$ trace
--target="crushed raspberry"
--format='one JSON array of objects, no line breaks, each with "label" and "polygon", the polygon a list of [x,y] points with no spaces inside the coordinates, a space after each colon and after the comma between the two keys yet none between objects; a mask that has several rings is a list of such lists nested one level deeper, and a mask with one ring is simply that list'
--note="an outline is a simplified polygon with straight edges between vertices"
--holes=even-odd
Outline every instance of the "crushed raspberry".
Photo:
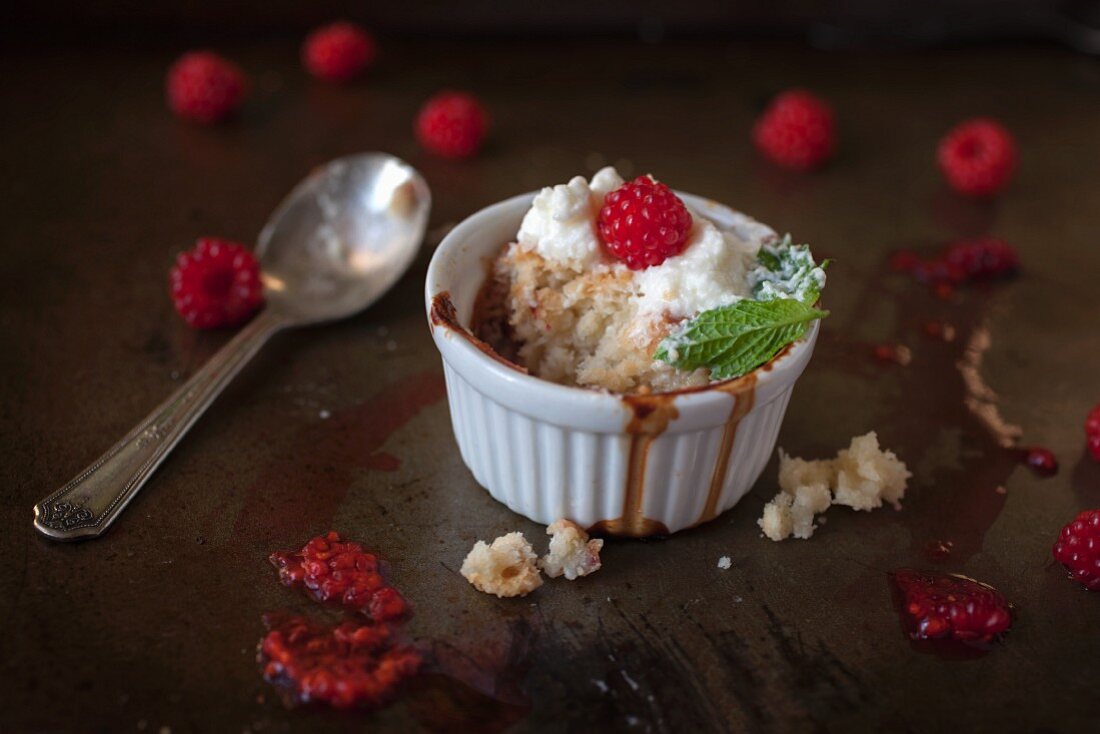
[{"label": "crushed raspberry", "polygon": [[1052,476],[1058,472],[1058,463],[1056,458],[1052,451],[1043,447],[1035,446],[1017,450],[1020,460],[1028,465],[1035,474],[1046,477]]},{"label": "crushed raspberry", "polygon": [[473,96],[465,92],[445,91],[430,98],[422,107],[415,122],[415,130],[418,140],[425,149],[447,158],[466,158],[474,155],[480,148],[486,135],[489,123],[488,115],[481,103]]},{"label": "crushed raspberry", "polygon": [[960,284],[964,282],[966,277],[965,271],[954,263],[950,263],[940,257],[920,262],[912,270],[913,276],[922,283],[933,284],[943,283],[950,284]]},{"label": "crushed raspberry", "polygon": [[890,574],[901,599],[901,611],[910,637],[917,640],[940,639],[952,639],[962,642],[984,644],[991,642],[1009,630],[1012,621],[1011,606],[1000,593],[991,587],[968,577],[907,569],[901,569]]},{"label": "crushed raspberry", "polygon": [[373,37],[358,25],[348,22],[338,22],[318,28],[308,35],[302,47],[302,61],[309,72],[318,78],[341,82],[350,80],[358,75],[373,62],[377,54],[377,47]]},{"label": "crushed raspberry", "polygon": [[264,622],[269,631],[259,645],[259,656],[265,680],[291,691],[293,700],[298,703],[326,703],[339,709],[379,707],[392,699],[402,682],[416,673],[422,662],[421,656],[412,648],[391,643],[391,629],[383,624],[346,621],[335,627],[315,623],[301,616],[265,615]]},{"label": "crushed raspberry", "polygon": [[195,51],[183,55],[170,67],[166,80],[166,97],[170,109],[180,117],[208,124],[217,122],[228,117],[239,108],[246,94],[247,82],[246,76],[237,65],[210,51]]},{"label": "crushed raspberry", "polygon": [[992,279],[1008,276],[1017,272],[1019,268],[1019,257],[1016,249],[1003,240],[988,237],[953,242],[942,253],[940,258],[951,267],[956,268],[964,274],[964,279],[970,281]]},{"label": "crushed raspberry", "polygon": [[237,243],[215,238],[200,238],[193,249],[179,254],[175,265],[170,272],[170,291],[176,310],[191,327],[203,329],[236,326],[248,320],[263,304],[263,291],[259,263],[249,250]]},{"label": "crushed raspberry", "polygon": [[269,559],[279,570],[280,580],[288,586],[299,586],[317,601],[340,603],[354,613],[364,614],[370,621],[357,621],[350,618],[335,626],[312,621],[308,617],[279,614],[265,615],[263,621],[268,630],[258,649],[265,680],[288,692],[292,703],[324,703],[340,709],[380,707],[391,700],[402,683],[417,672],[423,660],[414,648],[399,643],[400,618],[406,616],[407,606],[398,592],[381,581],[379,558],[364,551],[360,544],[343,540],[336,532],[311,539],[300,551],[276,552]]},{"label": "crushed raspberry", "polygon": [[313,538],[299,551],[274,552],[268,559],[278,568],[280,580],[287,586],[299,586],[317,601],[337,603],[351,610],[360,612],[378,622],[401,618],[408,611],[406,602],[396,590],[384,582],[377,557],[363,550],[361,544],[342,540],[336,532],[330,532],[326,535]]},{"label": "crushed raspberry", "polygon": [[778,95],[756,121],[752,134],[754,143],[759,152],[772,161],[787,168],[803,171],[811,170],[820,166],[832,156],[836,145],[836,131],[832,110],[826,102],[805,90],[791,90]]},{"label": "crushed raspberry", "polygon": [[1011,179],[1017,164],[1017,150],[1014,138],[1004,127],[994,120],[983,118],[976,118],[962,123],[951,130],[940,142],[937,153],[937,161],[941,171],[952,188],[962,194],[978,197],[990,196],[1005,187]]},{"label": "crushed raspberry", "polygon": [[632,270],[640,270],[663,263],[667,258],[678,254],[684,249],[693,224],[692,216],[682,201],[665,185],[647,176],[640,176],[608,194],[598,217],[598,227],[601,238],[611,254],[622,261]]},{"label": "crushed raspberry", "polygon": [[940,295],[950,296],[956,287],[969,283],[1004,278],[1016,274],[1020,267],[1019,254],[1013,246],[1002,240],[990,236],[957,241],[946,246],[934,257],[925,260],[907,250],[891,255],[890,266],[895,271],[910,272],[917,280],[930,286]]},{"label": "crushed raspberry", "polygon": [[1053,547],[1053,555],[1056,560],[1064,565],[1072,578],[1077,580],[1090,590],[1100,591],[1100,510],[1087,510],[1081,512],[1074,520],[1063,527],[1059,537]]},{"label": "crushed raspberry", "polygon": [[1090,411],[1085,421],[1086,443],[1087,449],[1094,460],[1100,463],[1100,402]]}]

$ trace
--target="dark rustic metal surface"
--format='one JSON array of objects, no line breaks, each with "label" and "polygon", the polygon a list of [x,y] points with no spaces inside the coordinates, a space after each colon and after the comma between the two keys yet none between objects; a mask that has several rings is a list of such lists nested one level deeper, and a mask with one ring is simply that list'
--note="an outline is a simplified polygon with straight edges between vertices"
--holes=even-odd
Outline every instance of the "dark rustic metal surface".
[{"label": "dark rustic metal surface", "polygon": [[[3,531],[0,535],[0,731],[57,731],[516,730],[735,731],[1082,731],[1100,718],[1100,595],[1086,593],[1050,562],[1050,545],[1060,525],[1082,508],[1100,506],[1100,466],[1084,459],[1082,422],[1100,394],[1097,318],[1100,74],[1094,60],[1042,47],[1004,47],[873,56],[707,41],[651,46],[619,42],[582,45],[559,41],[391,44],[371,79],[342,90],[312,83],[299,70],[293,41],[224,47],[253,74],[254,96],[241,120],[214,130],[180,124],[163,109],[162,72],[181,47],[5,45],[2,58],[0,290]],[[790,407],[779,443],[799,455],[824,456],[870,428],[917,473],[903,511],[856,514],[838,507],[812,541],[762,540],[754,522],[776,488],[773,463],[750,496],[714,522],[661,542],[609,542],[599,574],[575,583],[553,581],[527,599],[500,600],[475,593],[456,571],[473,540],[519,528],[535,539],[542,531],[491,500],[464,469],[451,435],[438,360],[425,325],[420,289],[427,260],[445,226],[500,198],[612,162],[743,209],[836,259],[826,299],[833,312]],[[335,156],[371,148],[391,151],[420,167],[435,192],[432,234],[411,274],[370,312],[340,324],[281,336],[207,414],[106,538],[73,546],[49,543],[31,530],[31,505],[107,448],[227,338],[190,332],[174,314],[165,289],[173,255],[203,233],[252,240],[274,205],[310,167]],[[417,606],[411,629],[448,669],[488,696],[435,674],[381,714],[353,715],[286,709],[259,676],[254,657],[264,611],[311,606],[277,583],[265,556],[332,527],[366,542],[391,561],[394,581]],[[1016,604],[1017,620],[1009,639],[978,660],[947,661],[911,649],[892,606],[885,572],[903,565],[929,566],[921,548],[937,538],[956,543],[944,570],[966,572],[998,587]],[[790,84],[810,85],[835,101],[844,134],[839,158],[823,173],[789,177],[752,156],[746,133],[762,99]],[[962,202],[945,192],[931,163],[935,141],[956,120],[976,113],[998,115],[1018,134],[1024,152],[1020,176],[1007,195],[991,205]],[[1021,248],[1025,271],[1019,280],[939,301],[884,266],[893,247],[933,248],[955,236],[979,232],[1003,235]],[[482,93],[495,116],[493,142],[477,161],[447,164],[418,153],[409,124],[425,95],[446,85]],[[969,333],[984,323],[993,335],[984,369],[1008,419],[1024,425],[1026,441],[1054,448],[1063,467],[1055,478],[1039,479],[1004,455],[965,409],[957,361]],[[915,355],[909,367],[878,365],[868,346],[890,338],[908,343]],[[925,339],[920,323],[946,317],[961,331],[954,344]]]}]

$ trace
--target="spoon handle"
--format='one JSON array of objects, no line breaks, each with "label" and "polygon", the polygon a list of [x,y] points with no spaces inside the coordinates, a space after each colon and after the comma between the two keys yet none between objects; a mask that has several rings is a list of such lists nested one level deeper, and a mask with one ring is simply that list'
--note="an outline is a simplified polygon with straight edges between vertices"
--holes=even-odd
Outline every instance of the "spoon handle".
[{"label": "spoon handle", "polygon": [[34,525],[39,532],[55,540],[81,540],[103,534],[183,436],[238,372],[286,322],[268,308],[260,313],[171,396],[102,456],[59,490],[44,499],[34,507]]}]

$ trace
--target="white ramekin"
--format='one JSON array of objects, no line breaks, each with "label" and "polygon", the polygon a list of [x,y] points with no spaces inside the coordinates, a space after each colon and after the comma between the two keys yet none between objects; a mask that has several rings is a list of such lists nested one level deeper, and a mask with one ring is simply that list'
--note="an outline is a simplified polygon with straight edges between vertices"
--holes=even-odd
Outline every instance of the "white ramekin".
[{"label": "white ramekin", "polygon": [[[475,213],[450,231],[434,253],[426,277],[426,301],[433,338],[442,356],[453,429],[464,461],[478,482],[512,510],[544,525],[562,517],[610,535],[643,536],[674,532],[704,522],[732,507],[749,491],[771,456],[793,386],[809,361],[820,326],[816,320],[805,337],[758,370],[737,380],[669,393],[633,397],[559,385],[525,374],[487,353],[466,331],[490,261],[514,237],[535,193],[511,198]],[[753,238],[774,237],[772,230],[730,209],[700,197],[679,194],[691,207],[720,226]],[[454,305],[453,318],[441,317],[445,299]]]}]

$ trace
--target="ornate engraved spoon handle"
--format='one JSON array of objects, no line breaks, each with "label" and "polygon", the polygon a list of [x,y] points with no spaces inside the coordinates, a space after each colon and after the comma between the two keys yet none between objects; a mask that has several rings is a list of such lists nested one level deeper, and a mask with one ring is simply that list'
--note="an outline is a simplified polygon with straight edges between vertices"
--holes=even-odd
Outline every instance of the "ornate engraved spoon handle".
[{"label": "ornate engraved spoon handle", "polygon": [[230,381],[274,333],[287,324],[283,318],[268,309],[259,314],[170,397],[101,457],[58,491],[48,496],[34,507],[35,527],[43,534],[55,540],[79,540],[101,535],[118,516],[172,449]]}]

